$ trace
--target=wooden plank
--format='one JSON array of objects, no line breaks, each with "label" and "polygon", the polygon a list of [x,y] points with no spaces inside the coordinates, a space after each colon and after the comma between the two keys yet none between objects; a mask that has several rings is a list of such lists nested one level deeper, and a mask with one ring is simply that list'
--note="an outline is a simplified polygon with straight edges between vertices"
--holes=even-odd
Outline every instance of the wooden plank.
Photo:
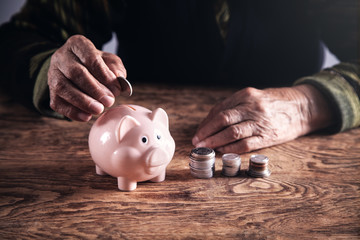
[{"label": "wooden plank", "polygon": [[232,89],[214,89],[208,88],[151,86],[143,84],[134,84],[134,97],[118,99],[118,103],[137,104],[153,109],[160,106],[169,113],[171,132],[177,144],[174,158],[168,167],[166,180],[161,183],[139,183],[135,192],[122,192],[117,190],[116,179],[109,176],[97,176],[88,150],[87,137],[93,120],[89,123],[70,122],[42,117],[3,95],[0,98],[0,239],[98,238],[103,239],[119,238],[126,239],[209,239],[230,238],[261,239],[322,238],[360,238],[360,128],[336,135],[314,134],[280,145],[256,151],[269,157],[272,174],[268,179],[249,178],[244,171],[247,167],[250,154],[242,154],[242,171],[240,176],[232,178],[221,176],[221,156],[217,155],[215,177],[210,179],[195,179],[190,175],[188,154],[192,148],[191,139],[199,122],[203,119],[214,103],[230,94]]}]

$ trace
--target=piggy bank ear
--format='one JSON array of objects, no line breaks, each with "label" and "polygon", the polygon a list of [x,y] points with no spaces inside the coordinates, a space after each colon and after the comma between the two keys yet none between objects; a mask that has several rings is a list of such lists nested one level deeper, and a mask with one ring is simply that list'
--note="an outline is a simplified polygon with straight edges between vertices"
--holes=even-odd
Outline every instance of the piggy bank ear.
[{"label": "piggy bank ear", "polygon": [[117,141],[120,143],[120,142],[127,133],[133,128],[140,125],[140,124],[135,118],[128,115],[125,115],[120,121],[116,129],[116,133],[115,131]]},{"label": "piggy bank ear", "polygon": [[150,118],[151,120],[155,122],[159,122],[166,126],[167,129],[169,127],[169,123],[168,116],[165,111],[161,108],[157,108],[151,113]]}]

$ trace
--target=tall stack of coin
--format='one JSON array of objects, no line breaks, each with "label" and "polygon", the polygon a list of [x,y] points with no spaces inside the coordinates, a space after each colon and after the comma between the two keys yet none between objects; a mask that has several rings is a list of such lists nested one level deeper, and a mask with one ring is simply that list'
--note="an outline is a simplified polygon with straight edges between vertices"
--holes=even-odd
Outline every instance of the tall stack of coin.
[{"label": "tall stack of coin", "polygon": [[209,148],[201,147],[202,148],[198,148],[192,149],[192,150],[189,157],[190,159],[190,163],[189,163],[191,175],[194,177],[199,178],[212,178],[215,171],[215,153],[213,149]]},{"label": "tall stack of coin", "polygon": [[232,177],[238,175],[240,170],[241,164],[241,157],[237,154],[231,153],[227,153],[222,156],[223,167],[222,168],[222,174],[226,176]]},{"label": "tall stack of coin", "polygon": [[260,155],[252,155],[250,158],[249,163],[249,167],[247,172],[250,176],[255,177],[266,177],[270,176],[271,173],[269,169],[268,168],[268,164],[269,160],[267,156],[259,154]]}]

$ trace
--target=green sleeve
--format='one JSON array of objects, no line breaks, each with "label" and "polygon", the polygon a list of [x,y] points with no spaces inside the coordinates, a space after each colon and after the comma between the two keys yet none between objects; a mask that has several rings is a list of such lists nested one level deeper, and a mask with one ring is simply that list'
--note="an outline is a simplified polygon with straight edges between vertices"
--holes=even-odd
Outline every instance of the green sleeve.
[{"label": "green sleeve", "polygon": [[340,1],[334,0],[326,0],[324,1],[309,1],[313,9],[310,11],[313,15],[312,22],[318,26],[320,36],[331,52],[335,54],[341,63],[311,76],[304,77],[295,82],[295,84],[311,84],[323,93],[332,107],[337,117],[337,124],[334,130],[338,132],[357,127],[360,125],[360,72],[359,37],[358,25],[359,25],[359,0]]},{"label": "green sleeve", "polygon": [[[34,57],[35,58],[40,58],[44,60],[42,65],[36,77],[34,86],[33,91],[33,104],[36,109],[42,114],[46,116],[50,116],[61,119],[65,119],[64,115],[59,114],[51,109],[49,103],[50,102],[49,95],[49,88],[47,82],[47,73],[50,65],[51,55],[54,51],[55,50],[50,50],[50,51],[42,53]],[[37,62],[41,60],[39,59],[35,59],[37,60],[33,60],[33,62]]]},{"label": "green sleeve", "polygon": [[339,132],[342,131],[360,126],[360,66],[355,63],[341,63],[330,68],[326,69],[312,76],[302,78],[296,81],[295,84],[310,84],[320,90],[328,100],[334,110],[337,117],[337,125],[335,131]]},{"label": "green sleeve", "polygon": [[101,48],[104,43],[111,39],[111,27],[108,1],[97,0],[93,1],[79,0],[28,0],[19,13],[13,16],[10,21],[0,27],[0,81],[2,86],[17,99],[26,103],[33,103],[33,106],[42,113],[50,116],[59,117],[59,115],[53,112],[49,107],[49,96],[47,82],[47,72],[49,65],[51,56],[71,35],[80,34],[85,36],[93,42],[97,48]]}]

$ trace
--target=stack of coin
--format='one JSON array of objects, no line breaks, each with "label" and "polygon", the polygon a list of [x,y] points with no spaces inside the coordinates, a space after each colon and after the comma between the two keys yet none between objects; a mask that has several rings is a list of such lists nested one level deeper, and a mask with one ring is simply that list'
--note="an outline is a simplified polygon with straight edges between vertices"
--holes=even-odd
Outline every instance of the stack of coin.
[{"label": "stack of coin", "polygon": [[241,164],[241,157],[237,154],[231,153],[227,153],[222,156],[223,167],[222,168],[222,174],[226,176],[232,177],[238,175],[240,170]]},{"label": "stack of coin", "polygon": [[268,162],[269,160],[267,156],[258,154],[260,155],[252,155],[250,158],[249,163],[249,167],[247,173],[249,175],[253,177],[266,177],[270,176],[271,173],[269,169],[268,168]]},{"label": "stack of coin", "polygon": [[189,163],[191,175],[194,177],[199,178],[212,178],[215,171],[215,154],[214,149],[201,147],[202,148],[196,148],[192,150],[189,157],[190,159],[190,163]]}]

